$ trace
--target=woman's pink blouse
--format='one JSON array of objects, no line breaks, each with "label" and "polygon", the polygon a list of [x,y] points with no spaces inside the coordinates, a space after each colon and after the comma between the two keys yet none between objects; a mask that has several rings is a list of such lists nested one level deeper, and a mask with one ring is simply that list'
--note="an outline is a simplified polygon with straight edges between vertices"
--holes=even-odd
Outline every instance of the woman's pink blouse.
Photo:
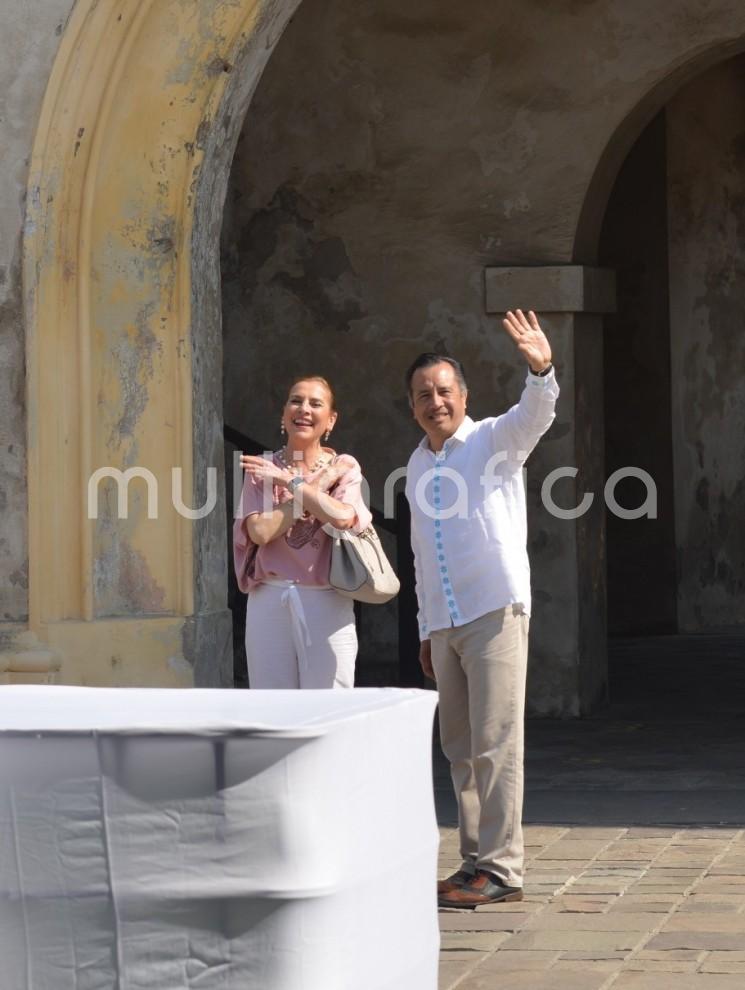
[{"label": "woman's pink blouse", "polygon": [[[328,584],[332,541],[320,522],[313,517],[298,519],[284,535],[262,546],[254,545],[247,534],[243,522],[247,516],[274,508],[292,497],[284,487],[272,486],[271,499],[267,490],[267,506],[264,505],[264,485],[246,473],[240,501],[235,514],[233,533],[234,566],[238,585],[243,592],[247,592],[267,579],[275,578],[295,581],[301,585],[324,586]],[[349,455],[338,455],[336,464],[345,468],[344,473],[329,494],[336,499],[354,508],[356,515],[354,532],[361,532],[371,524],[372,516],[361,495],[362,474],[359,463]]]}]

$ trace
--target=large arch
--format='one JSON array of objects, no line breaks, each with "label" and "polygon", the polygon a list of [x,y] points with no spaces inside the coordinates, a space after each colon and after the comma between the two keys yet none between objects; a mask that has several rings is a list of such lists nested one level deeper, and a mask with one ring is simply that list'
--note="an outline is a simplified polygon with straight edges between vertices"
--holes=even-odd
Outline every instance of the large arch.
[{"label": "large arch", "polygon": [[[28,365],[30,633],[7,663],[43,678],[59,665],[61,680],[89,683],[223,683],[229,668],[229,617],[225,607],[224,517],[221,513],[222,455],[218,229],[233,147],[257,80],[298,0],[205,0],[196,6],[176,0],[78,0],[67,23],[46,95],[30,168],[24,262]],[[642,128],[645,100],[677,77],[736,50],[745,34],[745,10],[733,0],[712,0],[702,15],[699,1],[562,3],[551,8],[502,0],[494,31],[514,33],[513,44],[496,46],[473,64],[468,91],[475,101],[486,78],[506,128],[490,132],[468,153],[497,188],[494,216],[501,236],[465,260],[471,275],[486,264],[545,266],[592,262],[593,226],[623,154],[623,128]],[[535,622],[536,668],[543,683],[536,708],[544,714],[589,711],[603,692],[601,524],[597,512],[571,530],[547,524],[533,553],[543,601]],[[600,317],[562,312],[549,320],[562,370],[563,410],[550,458],[589,469],[576,485],[602,490],[602,420],[597,417]],[[133,481],[129,519],[117,520],[114,490],[102,484],[101,519],[89,520],[85,495],[89,474],[100,466],[149,468],[160,487],[159,522],[149,521],[143,481]],[[205,502],[208,466],[218,468],[218,509],[194,523],[170,509],[171,469],[181,466],[187,505]],[[384,28],[407,38],[418,13],[386,18]],[[202,671],[193,667],[210,650],[217,655]],[[432,23],[452,36],[447,17]],[[432,0],[439,13],[448,12],[447,0]]]},{"label": "large arch", "polygon": [[[24,258],[28,382],[30,633],[14,664],[42,677],[58,667],[62,682],[163,684],[228,683],[230,676],[230,627],[225,605],[225,561],[222,486],[222,456],[218,234],[226,180],[238,129],[257,79],[298,0],[213,0],[197,5],[136,0],[78,0],[66,26],[44,100],[30,168]],[[90,519],[86,496],[89,476],[102,466],[147,468],[158,484],[158,521],[149,519],[144,481],[132,483],[128,519],[117,519],[115,489],[102,483],[99,519]],[[171,469],[182,468],[185,505],[205,503],[208,466],[218,468],[217,509],[195,524],[171,506]],[[203,670],[193,664],[208,653],[213,654]]]},{"label": "large arch", "polygon": [[732,332],[742,318],[742,252],[738,228],[745,162],[741,152],[745,57],[741,44],[715,48],[689,64],[674,88],[667,86],[652,94],[646,104],[660,110],[631,149],[611,194],[601,240],[601,263],[617,266],[623,286],[617,315],[609,318],[605,340],[606,421],[608,474],[623,463],[642,466],[654,477],[658,487],[659,518],[632,525],[607,515],[609,630],[615,637],[735,632],[742,624],[741,592],[745,575],[738,521],[745,510],[733,438],[741,435],[745,414],[745,390],[730,370],[742,364],[743,349],[740,335]]},{"label": "large arch", "polygon": [[[674,95],[690,81],[710,67],[745,51],[745,35],[739,34],[735,38],[711,40],[708,44],[700,45],[679,63],[660,67],[646,90],[630,92],[624,102],[607,121],[605,133],[599,135],[602,142],[600,154],[596,157],[577,220],[574,236],[573,258],[579,263],[597,264],[600,229],[610,196],[619,171],[629,152],[645,128]],[[738,31],[745,31],[745,23],[741,23]]]},{"label": "large arch", "polygon": [[[387,440],[379,445],[371,429],[364,448],[367,461],[402,464],[408,455],[401,416],[379,384],[393,391],[407,357],[440,340],[466,361],[475,409],[492,412],[493,396],[518,395],[519,376],[508,347],[500,348],[498,322],[484,311],[482,268],[521,269],[525,306],[546,298],[558,268],[596,264],[598,231],[615,173],[633,139],[670,92],[708,64],[738,50],[745,28],[742,11],[730,0],[701,5],[693,0],[666,0],[660,5],[567,2],[553,5],[470,0],[456,10],[439,0],[404,11],[392,0],[369,5],[362,0],[306,0],[281,41],[250,110],[236,163],[246,183],[236,189],[237,224],[228,232],[237,275],[224,302],[235,379],[260,361],[240,362],[240,321],[253,318],[281,328],[259,355],[276,367],[293,327],[316,321],[315,345],[323,345],[327,313],[311,304],[335,274],[305,261],[295,246],[309,226],[335,242],[349,260],[357,284],[339,297],[356,301],[339,349],[375,345],[377,387],[365,393],[365,404],[375,403],[374,425]],[[531,458],[529,476],[536,480],[561,464],[579,468],[577,481],[562,481],[560,500],[579,505],[586,490],[595,494],[591,510],[577,521],[553,520],[542,508],[535,485],[530,495],[535,612],[532,620],[530,710],[542,714],[584,714],[603,702],[606,683],[603,431],[603,321],[596,311],[574,312],[576,297],[543,314],[556,352],[562,390],[556,425]],[[271,404],[263,387],[244,405],[247,420],[270,422]],[[257,250],[256,239],[274,223],[283,233]],[[386,279],[386,247],[394,245],[396,279]],[[342,407],[347,417],[360,416],[360,407],[348,393]]]},{"label": "large arch", "polygon": [[[603,345],[611,353],[604,370],[602,355],[595,363],[593,373],[602,380],[605,369],[606,385],[614,380],[614,367],[628,377],[621,377],[635,403],[643,405],[648,394],[655,390],[661,402],[667,402],[658,419],[653,412],[654,423],[645,439],[649,448],[641,452],[634,444],[631,431],[640,427],[630,415],[624,423],[622,448],[625,459],[606,466],[606,477],[621,463],[644,464],[651,451],[649,444],[658,443],[653,479],[659,483],[657,493],[660,503],[660,518],[651,524],[663,527],[653,538],[651,529],[644,530],[632,541],[616,520],[609,520],[609,540],[602,540],[603,553],[612,549],[613,539],[625,541],[624,553],[638,553],[637,565],[667,583],[658,586],[660,599],[654,618],[655,602],[650,601],[645,619],[639,616],[646,609],[637,609],[637,622],[664,621],[666,625],[652,626],[650,634],[690,632],[681,621],[680,569],[690,568],[690,560],[684,554],[685,535],[676,531],[682,515],[677,501],[686,472],[676,461],[686,462],[682,453],[681,425],[686,419],[685,404],[681,399],[687,377],[683,367],[684,361],[670,338],[670,315],[668,311],[667,340],[654,342],[660,362],[646,379],[629,380],[631,373],[624,364],[628,354],[640,346],[639,336],[634,337],[633,322],[611,320],[615,336]],[[662,135],[664,160],[665,109],[680,93],[713,70],[745,53],[745,21],[740,10],[729,19],[732,37],[722,36],[718,31],[707,40],[700,38],[698,43],[649,74],[645,87],[633,88],[608,117],[603,130],[597,134],[604,142],[594,161],[594,166],[577,219],[574,243],[574,259],[585,264],[608,264],[608,259],[599,254],[604,218],[620,172],[630,154],[636,152],[641,135],[648,143],[651,123]],[[706,483],[703,453],[699,451],[695,458],[688,453],[688,460],[697,464],[687,475],[690,490]],[[673,274],[665,243],[664,282],[657,287],[668,307],[672,305],[671,286],[667,283]],[[616,575],[615,594],[624,594],[625,609],[641,591],[636,587],[630,596]],[[663,448],[659,436],[653,441],[650,434],[663,430],[665,420],[667,432]],[[691,587],[699,579],[697,573],[688,579],[688,605],[690,610]],[[668,191],[663,174],[661,194],[664,202]],[[648,594],[650,583],[638,582],[642,590]],[[596,459],[604,439],[599,436],[596,448]],[[692,500],[685,491],[682,501],[687,505]],[[624,346],[619,343],[619,333],[625,333]],[[700,583],[695,594],[706,592]],[[644,625],[635,635],[645,635]],[[604,419],[605,433],[611,421]],[[668,541],[663,550],[659,545],[662,540]],[[625,572],[627,583],[633,572]],[[610,522],[615,523],[615,531],[611,532]],[[634,265],[639,257],[633,253]],[[620,427],[617,421],[615,439]],[[713,573],[709,583],[715,584]],[[612,589],[606,585],[608,596]],[[705,627],[694,631],[705,632]]]}]

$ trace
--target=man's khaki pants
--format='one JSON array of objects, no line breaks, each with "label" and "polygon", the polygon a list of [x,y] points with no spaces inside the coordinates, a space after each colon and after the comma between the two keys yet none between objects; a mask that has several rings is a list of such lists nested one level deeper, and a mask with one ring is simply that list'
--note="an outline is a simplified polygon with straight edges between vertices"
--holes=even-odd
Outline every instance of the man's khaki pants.
[{"label": "man's khaki pants", "polygon": [[507,886],[523,886],[523,838],[522,833],[524,718],[529,618],[518,604],[487,614],[463,626],[436,631],[431,634],[432,660],[439,693],[439,719],[442,748],[450,763],[452,779],[458,802],[461,852],[465,870],[484,869],[496,875]]}]

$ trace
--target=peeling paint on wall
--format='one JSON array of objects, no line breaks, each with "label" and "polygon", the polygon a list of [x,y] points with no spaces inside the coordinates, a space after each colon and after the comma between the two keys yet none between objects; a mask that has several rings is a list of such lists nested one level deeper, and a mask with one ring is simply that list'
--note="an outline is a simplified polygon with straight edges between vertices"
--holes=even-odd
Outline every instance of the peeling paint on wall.
[{"label": "peeling paint on wall", "polygon": [[26,368],[20,257],[24,214],[31,217],[33,204],[26,201],[29,156],[45,87],[59,40],[59,26],[65,21],[71,0],[29,0],[22,7],[6,7],[0,42],[0,155],[0,320],[0,587],[0,621],[26,622],[28,614],[28,547],[26,437]]},{"label": "peeling paint on wall", "polygon": [[[133,547],[121,532],[115,517],[116,498],[112,484],[106,484],[100,502],[102,511],[99,516],[99,549],[94,562],[93,580],[97,605],[97,617],[162,614],[168,611],[165,592],[154,578],[142,552]],[[134,518],[144,514],[143,495],[133,486],[130,502],[130,515]]]},{"label": "peeling paint on wall", "polygon": [[5,275],[0,293],[0,391],[0,621],[23,621],[28,615],[28,579],[26,466],[25,407],[25,362],[20,277],[20,268],[17,255]]},{"label": "peeling paint on wall", "polygon": [[[137,423],[147,404],[148,396],[148,385],[156,376],[156,362],[163,348],[150,327],[155,306],[149,303],[139,313],[132,333],[126,337],[119,338],[114,345],[113,356],[120,387],[120,415],[109,435],[108,445],[113,450],[117,450],[125,439],[132,440],[135,436]],[[130,463],[137,454],[132,450],[128,459]]]}]

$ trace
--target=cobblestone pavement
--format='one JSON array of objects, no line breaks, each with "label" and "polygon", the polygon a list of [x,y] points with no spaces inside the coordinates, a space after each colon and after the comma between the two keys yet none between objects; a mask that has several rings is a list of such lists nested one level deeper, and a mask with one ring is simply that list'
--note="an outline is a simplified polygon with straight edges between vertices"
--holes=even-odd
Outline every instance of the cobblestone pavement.
[{"label": "cobblestone pavement", "polygon": [[[516,904],[496,905],[471,911],[440,911],[441,947],[440,990],[493,990],[502,986],[535,990],[734,990],[745,988],[745,828],[610,827],[527,825],[526,830],[526,899]],[[451,872],[459,866],[456,829],[443,827],[440,858],[441,876]]]},{"label": "cobblestone pavement", "polygon": [[[441,911],[441,990],[712,990],[745,990],[745,636],[664,637],[611,642],[611,707],[595,719],[528,722],[526,738],[526,900],[468,911]],[[455,807],[447,766],[435,747],[435,793],[441,830],[440,875],[445,877],[459,865]]]}]

